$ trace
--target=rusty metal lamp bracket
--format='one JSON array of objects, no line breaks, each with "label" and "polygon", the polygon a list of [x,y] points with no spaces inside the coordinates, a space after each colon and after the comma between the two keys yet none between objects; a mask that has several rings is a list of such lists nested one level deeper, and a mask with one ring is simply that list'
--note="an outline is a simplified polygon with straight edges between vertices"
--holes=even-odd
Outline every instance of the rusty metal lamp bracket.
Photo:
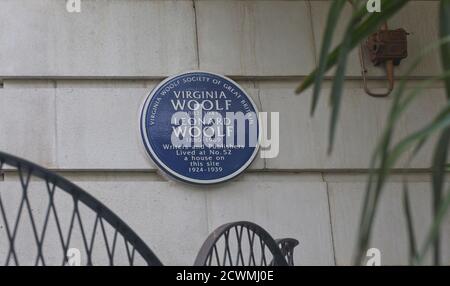
[{"label": "rusty metal lamp bracket", "polygon": [[[361,72],[363,79],[365,92],[369,95],[375,97],[386,97],[391,93],[394,88],[394,67],[400,64],[401,60],[407,57],[407,37],[408,33],[403,29],[391,30],[388,29],[387,23],[384,23],[380,30],[369,37],[366,42],[360,45],[359,53],[361,68]],[[369,52],[371,61],[376,66],[378,66],[384,62],[386,69],[386,79],[388,83],[387,91],[382,93],[376,93],[369,89],[367,82],[367,70],[365,62],[365,55],[364,51],[366,48]]]}]

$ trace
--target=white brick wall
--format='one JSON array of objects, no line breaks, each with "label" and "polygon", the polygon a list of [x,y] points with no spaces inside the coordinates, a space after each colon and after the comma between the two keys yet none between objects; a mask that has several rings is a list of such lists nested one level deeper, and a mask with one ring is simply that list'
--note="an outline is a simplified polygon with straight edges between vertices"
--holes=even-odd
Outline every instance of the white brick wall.
[{"label": "white brick wall", "polygon": [[144,1],[134,0],[124,1],[90,0],[82,1],[82,12],[70,14],[66,10],[65,1],[55,0],[40,0],[36,1],[20,0],[2,0],[0,12],[1,25],[0,32],[0,60],[4,63],[0,69],[0,75],[13,77],[22,76],[77,77],[108,77],[112,76],[131,77],[148,77],[163,76],[188,69],[193,69],[197,67],[195,43],[195,23],[193,5],[188,1]]},{"label": "white brick wall", "polygon": [[[0,0],[0,77],[4,85],[0,90],[0,150],[23,157],[60,172],[98,198],[125,220],[150,246],[165,264],[192,264],[199,248],[209,232],[223,223],[236,220],[251,220],[261,225],[277,238],[290,236],[300,240],[295,259],[299,265],[350,265],[355,245],[355,236],[369,159],[375,143],[382,130],[391,99],[372,99],[363,93],[357,53],[351,58],[334,154],[326,156],[329,116],[327,96],[330,90],[325,89],[315,117],[310,118],[310,92],[295,97],[293,90],[315,65],[329,1],[266,1],[198,0],[192,1],[82,0],[82,13],[67,14],[63,0]],[[280,155],[274,159],[257,159],[246,173],[233,182],[208,188],[200,188],[169,181],[158,173],[142,149],[138,133],[138,112],[142,100],[161,79],[174,73],[199,68],[232,76],[247,90],[262,111],[279,111],[282,126]],[[372,246],[381,248],[383,264],[403,264],[408,263],[404,220],[401,208],[401,179],[396,176],[387,186],[376,225]],[[401,76],[415,55],[436,38],[437,1],[412,1],[403,11],[390,22],[391,28],[402,27],[409,31],[409,56],[396,71]],[[409,167],[412,181],[410,185],[418,233],[421,240],[430,222],[430,200],[428,168],[433,141],[429,143]],[[443,85],[438,83],[427,89],[401,122],[396,136],[400,138],[427,123],[445,101]],[[438,74],[440,69],[438,54],[428,56],[410,78],[423,78]],[[18,177],[8,172],[0,183],[0,190],[5,190]],[[450,249],[444,247],[444,260],[450,264]],[[383,73],[370,67],[370,76],[379,77]],[[382,87],[379,81],[370,81],[371,86]],[[443,241],[449,239],[447,230]]]},{"label": "white brick wall", "polygon": [[275,76],[283,76],[302,75],[306,74],[315,66],[313,45],[308,5],[307,1],[196,1],[199,48],[200,68],[230,75]]}]

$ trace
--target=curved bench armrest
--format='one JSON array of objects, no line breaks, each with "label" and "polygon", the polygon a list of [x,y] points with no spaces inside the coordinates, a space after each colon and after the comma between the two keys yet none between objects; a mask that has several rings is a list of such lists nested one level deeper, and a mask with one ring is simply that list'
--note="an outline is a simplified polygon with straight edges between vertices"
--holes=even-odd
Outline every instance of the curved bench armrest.
[{"label": "curved bench armrest", "polygon": [[284,238],[280,239],[275,240],[281,251],[287,262],[289,266],[294,266],[294,249],[299,243],[299,241],[295,239],[291,238]]}]

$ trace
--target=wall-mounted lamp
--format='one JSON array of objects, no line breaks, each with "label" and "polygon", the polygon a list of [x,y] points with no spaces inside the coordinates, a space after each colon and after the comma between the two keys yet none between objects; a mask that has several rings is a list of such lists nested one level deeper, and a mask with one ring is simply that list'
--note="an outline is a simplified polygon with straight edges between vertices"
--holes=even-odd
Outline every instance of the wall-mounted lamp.
[{"label": "wall-mounted lamp", "polygon": [[[407,47],[407,37],[408,33],[403,29],[389,30],[386,22],[384,23],[380,30],[371,35],[365,43],[361,44],[360,49],[360,55],[361,71],[363,78],[365,92],[369,95],[375,97],[387,97],[392,91],[394,87],[394,66],[398,66],[402,59],[406,58],[408,54]],[[365,55],[364,50],[368,50],[371,61],[376,66],[383,64],[385,64],[386,70],[386,78],[389,84],[386,92],[382,93],[377,93],[370,90],[367,85],[367,71],[365,61]]]},{"label": "wall-mounted lamp", "polygon": [[[359,53],[361,68],[361,72],[364,83],[364,89],[367,94],[374,97],[386,97],[391,93],[394,88],[394,66],[398,66],[402,60],[408,56],[407,45],[407,37],[408,33],[403,29],[389,30],[386,21],[379,30],[370,36],[366,41],[360,45]],[[388,82],[387,92],[381,93],[377,93],[370,90],[367,85],[367,73],[368,73],[365,62],[365,50],[368,50],[372,63],[376,66],[383,64],[385,64],[386,70],[386,78]],[[355,4],[352,0],[348,0],[348,1],[355,10]]]}]

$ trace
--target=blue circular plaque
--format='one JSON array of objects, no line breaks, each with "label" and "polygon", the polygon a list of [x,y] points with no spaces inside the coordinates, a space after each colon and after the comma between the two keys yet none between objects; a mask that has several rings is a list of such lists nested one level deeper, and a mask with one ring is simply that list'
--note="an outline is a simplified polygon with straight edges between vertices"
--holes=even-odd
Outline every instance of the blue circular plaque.
[{"label": "blue circular plaque", "polygon": [[146,151],[157,166],[171,177],[184,182],[199,184],[214,184],[229,180],[237,176],[249,166],[257,154],[259,133],[258,111],[253,101],[239,85],[230,79],[223,76],[207,72],[193,71],[170,77],[159,84],[144,101],[140,115],[140,131]]}]

